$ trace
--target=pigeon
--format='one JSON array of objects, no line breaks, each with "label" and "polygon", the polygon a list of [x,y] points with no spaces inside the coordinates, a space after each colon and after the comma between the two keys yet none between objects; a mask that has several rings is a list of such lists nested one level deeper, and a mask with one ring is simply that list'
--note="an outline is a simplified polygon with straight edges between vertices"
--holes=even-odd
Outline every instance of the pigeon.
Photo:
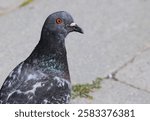
[{"label": "pigeon", "polygon": [[68,67],[66,47],[65,46],[65,39],[67,35],[71,32],[76,32],[83,33],[83,31],[74,21],[72,17],[68,12],[64,11],[58,11],[48,16],[42,28],[40,40],[32,52],[27,59],[22,62],[12,70],[4,82],[1,88],[0,93],[0,103],[3,104],[66,104],[70,102],[71,92],[71,83],[69,71]]}]

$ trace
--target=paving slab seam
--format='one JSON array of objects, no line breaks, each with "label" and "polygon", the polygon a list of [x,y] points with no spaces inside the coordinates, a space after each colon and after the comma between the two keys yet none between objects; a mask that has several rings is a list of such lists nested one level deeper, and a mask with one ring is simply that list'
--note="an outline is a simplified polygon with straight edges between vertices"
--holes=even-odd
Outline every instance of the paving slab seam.
[{"label": "paving slab seam", "polygon": [[133,63],[137,57],[138,57],[144,53],[146,51],[150,50],[150,46],[149,46],[145,48],[141,51],[134,55],[131,59],[124,63],[124,64],[114,71],[112,73],[108,74],[107,78],[108,76],[108,78],[115,77],[119,71],[123,70],[125,68],[129,65]]},{"label": "paving slab seam", "polygon": [[150,94],[150,91],[147,90],[133,85],[129,83],[127,83],[124,81],[122,81],[115,77],[111,78],[112,81],[116,81],[120,83],[130,87],[138,90],[143,91]]},{"label": "paving slab seam", "polygon": [[121,81],[118,77],[117,79],[117,75],[119,72],[120,71],[127,67],[129,65],[133,63],[137,57],[138,57],[144,53],[144,52],[149,50],[150,48],[150,46],[147,47],[143,49],[143,50],[139,52],[128,61],[121,66],[117,69],[111,73],[109,74],[105,77],[102,79],[111,79],[112,81],[116,81],[131,87],[142,91],[146,92],[150,94],[150,91],[149,91],[145,89],[143,89],[132,84],[125,82],[127,81]]}]

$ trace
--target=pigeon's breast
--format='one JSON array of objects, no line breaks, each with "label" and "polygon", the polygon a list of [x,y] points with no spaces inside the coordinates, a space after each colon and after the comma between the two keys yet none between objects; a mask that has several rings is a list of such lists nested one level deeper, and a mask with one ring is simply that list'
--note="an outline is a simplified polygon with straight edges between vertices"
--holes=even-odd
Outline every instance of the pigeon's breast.
[{"label": "pigeon's breast", "polygon": [[7,103],[34,103],[38,104],[45,103],[68,103],[70,98],[71,86],[70,82],[67,80],[61,77],[55,76],[54,77],[46,75],[41,72],[37,71],[39,72],[32,73],[27,76],[26,77],[25,81],[15,90],[14,90],[8,94],[7,99],[6,98]]}]

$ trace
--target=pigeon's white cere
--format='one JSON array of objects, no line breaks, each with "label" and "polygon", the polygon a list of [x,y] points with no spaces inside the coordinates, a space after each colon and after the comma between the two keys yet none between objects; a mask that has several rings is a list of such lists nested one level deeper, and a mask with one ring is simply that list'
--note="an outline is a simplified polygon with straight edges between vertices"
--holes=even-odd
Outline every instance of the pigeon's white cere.
[{"label": "pigeon's white cere", "polygon": [[74,23],[72,23],[70,24],[71,28],[72,26],[76,26],[78,24]]}]

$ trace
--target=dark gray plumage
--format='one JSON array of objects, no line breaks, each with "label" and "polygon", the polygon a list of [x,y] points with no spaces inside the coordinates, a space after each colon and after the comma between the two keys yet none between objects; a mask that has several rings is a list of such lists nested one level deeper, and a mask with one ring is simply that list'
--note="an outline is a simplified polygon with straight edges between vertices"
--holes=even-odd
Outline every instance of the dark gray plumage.
[{"label": "dark gray plumage", "polygon": [[15,103],[20,104],[40,104],[47,103],[45,104],[54,103],[69,103],[70,98],[71,94],[71,84],[69,72],[68,67],[66,51],[65,44],[65,38],[69,33],[74,31],[78,32],[83,33],[82,29],[74,23],[73,19],[70,14],[64,11],[60,11],[52,14],[47,18],[42,29],[40,41],[39,42],[29,57],[24,61],[19,64],[9,75],[6,79],[0,91],[0,103],[4,104],[8,103],[15,104]]}]

